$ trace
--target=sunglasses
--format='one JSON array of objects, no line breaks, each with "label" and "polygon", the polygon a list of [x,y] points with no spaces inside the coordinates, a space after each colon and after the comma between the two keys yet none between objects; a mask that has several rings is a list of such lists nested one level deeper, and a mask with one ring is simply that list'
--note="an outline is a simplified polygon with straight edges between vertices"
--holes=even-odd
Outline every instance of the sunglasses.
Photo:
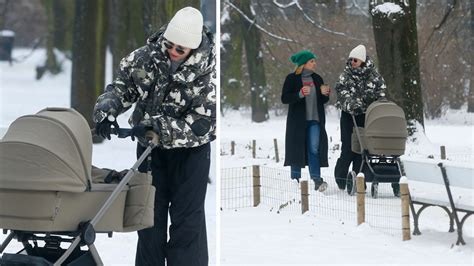
[{"label": "sunglasses", "polygon": [[351,61],[355,63],[358,63],[360,61],[358,59],[354,58],[352,58]]},{"label": "sunglasses", "polygon": [[181,46],[177,45],[176,45],[173,43],[166,40],[165,42],[164,40],[164,44],[167,49],[172,49],[174,48],[176,52],[180,55],[183,55],[185,52],[185,48]]}]

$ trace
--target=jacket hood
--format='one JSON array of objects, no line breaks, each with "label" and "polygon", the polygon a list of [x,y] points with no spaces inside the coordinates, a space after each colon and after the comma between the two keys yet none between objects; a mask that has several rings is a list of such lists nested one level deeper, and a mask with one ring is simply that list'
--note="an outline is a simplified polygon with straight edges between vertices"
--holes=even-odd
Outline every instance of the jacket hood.
[{"label": "jacket hood", "polygon": [[344,71],[345,72],[348,74],[353,75],[363,75],[374,70],[375,69],[375,65],[372,60],[368,55],[366,58],[365,66],[361,67],[356,69],[352,68],[351,62],[351,58],[348,58],[347,62],[346,60],[346,65]]},{"label": "jacket hood", "polygon": [[[199,47],[193,50],[186,60],[182,64],[180,70],[173,74],[174,77],[185,82],[192,82],[196,77],[204,74],[212,70],[215,63],[214,57],[215,49],[214,35],[205,25],[203,28],[203,34],[201,43]],[[151,56],[155,62],[167,62],[169,66],[171,62],[167,54],[167,50],[164,44],[165,39],[163,36],[165,29],[166,31],[167,23],[147,39],[147,44],[151,51]]]}]

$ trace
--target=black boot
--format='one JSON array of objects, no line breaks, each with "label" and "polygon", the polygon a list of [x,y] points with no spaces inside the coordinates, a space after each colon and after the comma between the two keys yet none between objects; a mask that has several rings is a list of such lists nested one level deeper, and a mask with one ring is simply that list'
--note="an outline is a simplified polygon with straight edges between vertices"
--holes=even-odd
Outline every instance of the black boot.
[{"label": "black boot", "polygon": [[399,197],[400,197],[400,187],[398,183],[392,183],[392,188],[394,195],[394,196]]},{"label": "black boot", "polygon": [[327,183],[321,178],[315,178],[314,180],[313,178],[315,185],[315,190],[321,192],[325,191],[327,187]]}]

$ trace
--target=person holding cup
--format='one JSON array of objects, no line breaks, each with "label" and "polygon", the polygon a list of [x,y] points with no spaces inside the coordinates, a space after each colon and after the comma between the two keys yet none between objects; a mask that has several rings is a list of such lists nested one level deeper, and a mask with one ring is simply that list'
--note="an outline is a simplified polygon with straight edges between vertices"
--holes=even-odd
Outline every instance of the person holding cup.
[{"label": "person holding cup", "polygon": [[322,192],[327,188],[327,184],[321,176],[320,167],[328,167],[328,140],[325,128],[325,113],[324,104],[329,101],[330,88],[316,72],[316,55],[305,49],[294,54],[290,57],[290,61],[296,65],[296,70],[288,75],[285,80],[282,91],[281,100],[283,104],[288,104],[288,111],[286,127],[285,146],[285,159],[284,166],[291,166],[291,178],[298,181],[301,177],[301,169],[308,165],[311,179],[314,181],[315,189]]}]

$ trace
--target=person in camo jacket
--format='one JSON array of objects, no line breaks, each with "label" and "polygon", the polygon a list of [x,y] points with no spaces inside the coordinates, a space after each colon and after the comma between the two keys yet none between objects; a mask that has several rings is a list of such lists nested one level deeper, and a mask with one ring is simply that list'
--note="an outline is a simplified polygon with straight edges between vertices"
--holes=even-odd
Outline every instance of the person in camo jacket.
[{"label": "person in camo jacket", "polygon": [[[117,78],[105,88],[105,92],[99,96],[93,112],[96,125],[96,133],[102,137],[110,139],[111,127],[119,128],[115,118],[136,103],[135,109],[129,120],[132,138],[138,138],[137,157],[145,151],[145,132],[149,130],[156,132],[159,138],[159,146],[152,151],[151,167],[155,191],[154,227],[138,231],[138,241],[135,265],[208,265],[208,253],[204,206],[210,163],[210,142],[215,139],[216,119],[216,91],[215,46],[214,36],[203,24],[202,14],[195,8],[187,7],[178,11],[171,20],[148,39],[146,45],[132,52],[121,60]],[[139,167],[139,172],[147,172],[146,162]],[[170,217],[169,240],[167,235],[168,213]]]},{"label": "person in camo jacket", "polygon": [[[365,121],[365,113],[369,105],[375,101],[385,96],[385,91],[386,87],[384,79],[377,71],[373,62],[370,57],[366,55],[366,49],[364,45],[357,45],[350,53],[343,72],[336,83],[335,88],[337,97],[336,106],[341,109],[340,127],[341,135],[341,154],[337,161],[335,168],[335,177],[338,187],[343,190],[348,186],[348,190],[352,189],[352,182],[346,182],[349,167],[352,162],[352,170],[358,173],[361,163],[362,155],[352,152],[351,145],[351,137],[353,130],[353,121],[351,115],[354,115],[356,122],[359,127],[364,127]],[[396,195],[399,194],[398,184],[393,183],[392,187]]]}]

